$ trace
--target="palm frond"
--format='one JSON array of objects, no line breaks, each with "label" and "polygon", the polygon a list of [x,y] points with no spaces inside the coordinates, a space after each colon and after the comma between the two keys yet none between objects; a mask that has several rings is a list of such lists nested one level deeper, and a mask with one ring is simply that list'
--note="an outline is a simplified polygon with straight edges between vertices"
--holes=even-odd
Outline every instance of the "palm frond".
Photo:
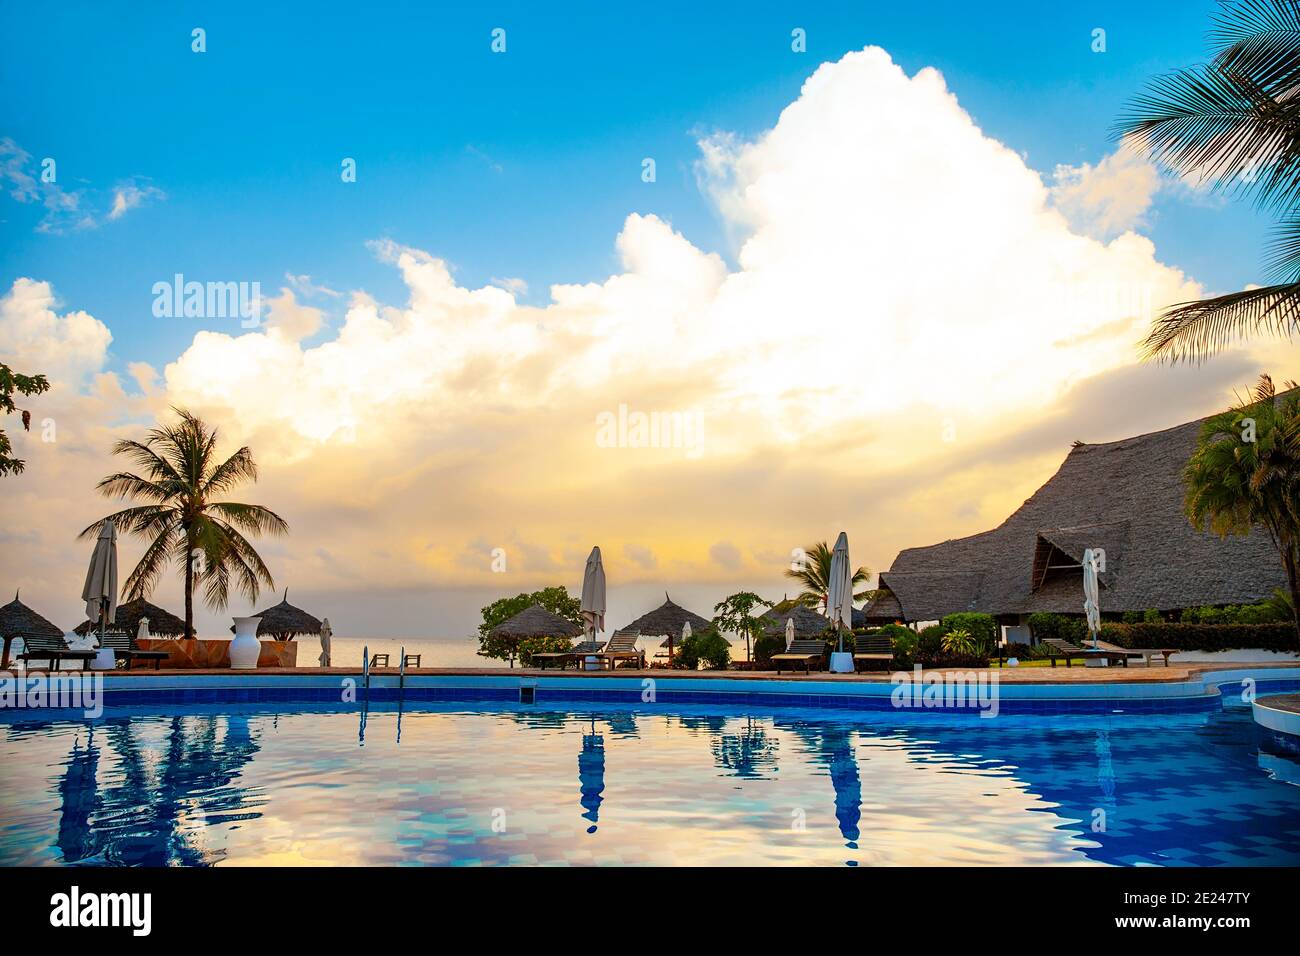
[{"label": "palm frond", "polygon": [[255,482],[259,474],[250,449],[245,446],[233,454],[224,462],[213,469],[203,484],[203,494],[206,496],[223,492],[244,481]]},{"label": "palm frond", "polygon": [[206,511],[219,515],[231,524],[251,534],[270,534],[279,536],[289,533],[289,525],[284,519],[263,506],[226,502],[218,502],[207,505]]},{"label": "palm frond", "polygon": [[1300,68],[1300,4],[1293,0],[1239,0],[1235,3],[1221,3],[1222,9],[1214,18],[1215,26],[1209,35],[1211,46],[1216,52],[1214,63],[1226,72],[1252,76],[1263,88],[1281,93],[1295,86]]},{"label": "palm frond", "polygon": [[124,509],[94,522],[78,534],[78,539],[86,539],[96,537],[108,521],[113,521],[118,530],[125,534],[141,535],[156,534],[162,527],[175,523],[178,519],[175,511],[155,505],[147,505]]},{"label": "palm frond", "polygon": [[1253,334],[1295,335],[1300,329],[1300,283],[1287,283],[1233,293],[1209,299],[1178,304],[1165,311],[1156,321],[1142,347],[1146,357],[1176,362],[1182,360],[1199,361],[1239,339]]},{"label": "palm frond", "polygon": [[124,583],[123,588],[123,596],[129,601],[149,597],[174,553],[177,530],[175,526],[170,526],[163,529],[146,549],[139,561]]}]

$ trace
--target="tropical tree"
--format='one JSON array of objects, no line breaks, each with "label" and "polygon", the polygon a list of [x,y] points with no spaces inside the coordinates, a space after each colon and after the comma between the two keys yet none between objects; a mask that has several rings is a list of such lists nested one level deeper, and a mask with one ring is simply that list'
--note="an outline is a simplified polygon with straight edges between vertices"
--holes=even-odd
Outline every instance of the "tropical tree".
[{"label": "tropical tree", "polygon": [[757,609],[768,609],[773,606],[773,602],[765,600],[753,592],[737,592],[715,605],[715,616],[711,623],[721,632],[744,636],[746,647],[746,660],[752,660],[750,653],[751,640],[756,640],[772,622],[753,612]]},{"label": "tropical tree", "polygon": [[[799,582],[803,586],[798,598],[801,603],[826,613],[832,557],[833,552],[825,540],[806,549],[803,560],[796,562],[785,572],[786,576]],[[868,581],[870,571],[862,565],[853,574],[851,584],[855,587]],[[854,601],[861,601],[870,598],[874,592],[865,589],[854,592]]]},{"label": "tropical tree", "polygon": [[[31,411],[17,409],[13,395],[29,396],[43,393],[49,390],[49,383],[44,375],[25,375],[13,372],[8,365],[0,363],[0,411],[7,415],[19,411],[24,431],[30,431]],[[11,441],[4,431],[0,428],[0,477],[21,473],[25,467],[25,461],[12,457],[12,446]]]},{"label": "tropical tree", "polygon": [[96,487],[105,497],[134,498],[146,503],[108,515],[81,531],[80,538],[94,537],[109,519],[123,532],[149,540],[143,555],[123,586],[126,601],[148,597],[169,564],[180,565],[184,581],[186,639],[193,638],[193,593],[196,585],[203,585],[205,603],[215,611],[227,606],[232,579],[249,602],[256,601],[261,586],[274,587],[272,574],[245,535],[286,534],[289,526],[282,518],[263,506],[212,500],[217,496],[244,482],[257,480],[257,468],[250,449],[244,446],[222,462],[215,456],[219,432],[185,410],[175,409],[180,421],[152,429],[144,442],[123,439],[114,446],[113,453],[128,458],[144,475],[124,471],[103,478]]},{"label": "tropical tree", "polygon": [[1202,426],[1195,449],[1185,469],[1185,511],[1193,526],[1221,535],[1244,535],[1263,525],[1280,554],[1290,595],[1290,617],[1300,634],[1300,618],[1296,611],[1300,589],[1300,394],[1292,392],[1278,396],[1268,375],[1262,375],[1252,396],[1227,411],[1208,418]]},{"label": "tropical tree", "polygon": [[1210,35],[1211,61],[1159,77],[1131,102],[1116,132],[1182,177],[1234,195],[1252,194],[1258,206],[1278,212],[1279,224],[1268,256],[1267,269],[1273,284],[1172,306],[1156,320],[1143,347],[1150,358],[1202,360],[1243,336],[1258,334],[1296,335],[1300,326],[1300,3],[1295,0],[1223,0]]},{"label": "tropical tree", "polygon": [[[511,659],[516,652],[525,650],[520,642],[518,647],[514,639],[494,637],[490,632],[496,626],[536,604],[580,627],[583,623],[580,598],[571,597],[563,585],[549,587],[530,593],[521,593],[513,597],[502,598],[481,609],[482,621],[478,628],[480,647],[478,656],[506,660]],[[567,649],[570,642],[564,638],[562,649],[560,643],[532,646],[530,651]]]}]

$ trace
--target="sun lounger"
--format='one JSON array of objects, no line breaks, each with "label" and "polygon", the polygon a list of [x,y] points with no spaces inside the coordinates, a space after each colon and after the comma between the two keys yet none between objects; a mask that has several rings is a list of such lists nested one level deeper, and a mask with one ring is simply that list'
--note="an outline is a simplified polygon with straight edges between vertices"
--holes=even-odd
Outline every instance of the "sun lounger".
[{"label": "sun lounger", "polygon": [[1081,657],[1103,657],[1112,662],[1118,661],[1126,667],[1130,653],[1124,650],[1109,650],[1104,647],[1094,649],[1090,647],[1082,647],[1061,639],[1045,639],[1041,642],[1049,648],[1051,666],[1055,668],[1058,657],[1064,659],[1067,667],[1071,667],[1071,659]]},{"label": "sun lounger", "polygon": [[373,670],[379,667],[384,667],[386,668],[390,666],[390,653],[376,652],[372,654],[369,668]]},{"label": "sun lounger", "polygon": [[96,656],[95,650],[72,650],[62,637],[26,637],[24,641],[24,652],[18,656],[30,669],[33,661],[47,661],[49,669],[58,671],[61,660],[81,660],[83,671]]},{"label": "sun lounger", "polygon": [[887,635],[859,635],[856,639],[856,644],[853,656],[855,668],[860,661],[864,663],[873,662],[883,662],[887,670],[893,660],[892,639]]},{"label": "sun lounger", "polygon": [[771,660],[777,665],[777,674],[782,673],[782,664],[803,663],[806,672],[810,672],[814,663],[820,661],[825,657],[825,640],[817,639],[797,639],[792,641],[785,652],[771,656]]},{"label": "sun lounger", "polygon": [[1097,641],[1101,649],[1125,653],[1128,658],[1139,658],[1144,660],[1147,666],[1152,666],[1152,661],[1155,656],[1159,655],[1163,657],[1164,665],[1168,667],[1170,656],[1179,650],[1174,648],[1125,648],[1102,641]]},{"label": "sun lounger", "polygon": [[130,669],[136,659],[154,662],[155,670],[160,669],[161,662],[169,657],[167,651],[148,651],[139,649],[136,645],[134,639],[129,633],[122,631],[107,631],[102,635],[100,646],[113,649],[116,658],[126,661],[126,669]]},{"label": "sun lounger", "polygon": [[559,663],[562,669],[566,668],[571,660],[580,663],[583,657],[597,654],[605,648],[605,642],[599,641],[588,641],[579,643],[569,650],[561,652],[541,652],[533,653],[530,657],[531,664],[541,669],[545,669],[550,663]]},{"label": "sun lounger", "polygon": [[615,669],[619,660],[633,660],[638,661],[641,668],[645,668],[645,659],[644,652],[636,647],[640,634],[634,631],[615,631],[603,650],[598,652],[593,655],[604,661],[608,661],[610,668]]}]

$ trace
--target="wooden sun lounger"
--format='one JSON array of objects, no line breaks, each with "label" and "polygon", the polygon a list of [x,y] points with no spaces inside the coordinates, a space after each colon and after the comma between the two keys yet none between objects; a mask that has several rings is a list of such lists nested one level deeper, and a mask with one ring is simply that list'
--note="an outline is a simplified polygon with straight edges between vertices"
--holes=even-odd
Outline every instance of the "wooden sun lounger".
[{"label": "wooden sun lounger", "polygon": [[814,639],[796,639],[792,641],[785,652],[771,656],[771,660],[777,665],[777,674],[782,673],[782,664],[787,663],[803,663],[806,673],[811,671],[814,662],[820,661],[824,658],[826,645],[824,640],[818,638]]},{"label": "wooden sun lounger", "polygon": [[1041,642],[1049,648],[1051,666],[1055,668],[1058,657],[1064,658],[1067,667],[1071,667],[1071,658],[1080,657],[1104,657],[1113,662],[1118,661],[1127,667],[1130,651],[1109,649],[1103,646],[1096,649],[1076,645],[1062,639],[1045,639]]},{"label": "wooden sun lounger", "polygon": [[1164,665],[1168,668],[1170,656],[1179,650],[1174,648],[1125,648],[1102,641],[1097,642],[1102,649],[1125,653],[1130,658],[1138,658],[1143,659],[1147,666],[1152,666],[1152,659],[1158,655],[1163,657]]},{"label": "wooden sun lounger", "polygon": [[857,636],[853,658],[855,669],[859,661],[866,662],[884,662],[886,670],[893,660],[892,639],[887,635]]},{"label": "wooden sun lounger", "polygon": [[167,651],[148,651],[139,649],[136,645],[134,639],[129,633],[121,631],[107,631],[102,637],[101,646],[111,648],[116,657],[126,662],[126,669],[130,669],[136,659],[147,661],[152,660],[156,670],[160,669],[161,662],[169,657]]},{"label": "wooden sun lounger", "polygon": [[581,662],[582,658],[599,654],[605,647],[605,642],[597,641],[589,641],[579,643],[569,650],[560,652],[540,652],[532,654],[530,658],[530,664],[544,670],[550,663],[559,663],[562,669],[566,669],[570,661]]},{"label": "wooden sun lounger", "polygon": [[644,651],[635,647],[640,636],[639,632],[626,631],[616,631],[611,637],[603,651],[598,652],[594,655],[604,661],[608,661],[610,668],[615,669],[619,660],[634,660],[639,662],[641,669],[645,668],[645,658]]},{"label": "wooden sun lounger", "polygon": [[24,652],[17,657],[30,669],[33,661],[48,661],[49,670],[59,670],[59,665],[62,660],[80,660],[84,671],[97,654],[94,650],[72,650],[63,638],[41,637],[24,637]]}]

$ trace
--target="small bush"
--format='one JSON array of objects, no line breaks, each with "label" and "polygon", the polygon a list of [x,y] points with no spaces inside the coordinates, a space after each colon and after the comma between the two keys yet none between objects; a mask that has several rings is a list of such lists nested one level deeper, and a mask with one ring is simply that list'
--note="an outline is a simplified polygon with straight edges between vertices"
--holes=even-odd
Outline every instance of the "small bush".
[{"label": "small bush", "polygon": [[1280,612],[1278,607],[1272,603],[1262,603],[1249,605],[1229,605],[1221,607],[1204,606],[1184,609],[1180,614],[1179,623],[1214,625],[1255,625],[1273,623],[1285,623],[1286,619]]},{"label": "small bush", "polygon": [[1123,647],[1134,648],[1151,648],[1164,647],[1190,651],[1213,652],[1236,649],[1262,649],[1277,652],[1300,652],[1300,640],[1294,627],[1288,624],[1263,624],[1255,625],[1233,624],[1220,625],[1202,624],[1144,624],[1104,624],[1101,631],[1102,639]]},{"label": "small bush", "polygon": [[566,652],[572,649],[572,644],[569,638],[561,636],[539,636],[521,638],[518,643],[518,656],[521,667],[530,667],[532,660],[532,655],[538,653]]},{"label": "small bush", "polygon": [[1072,617],[1055,613],[1039,612],[1030,615],[1028,621],[1029,626],[1036,642],[1041,642],[1048,639],[1059,639],[1078,644],[1087,637],[1087,624],[1083,617]]},{"label": "small bush", "polygon": [[960,628],[954,628],[943,635],[941,646],[946,655],[969,656],[976,653],[978,645],[977,639],[967,630]]},{"label": "small bush", "polygon": [[959,630],[967,632],[972,640],[971,653],[987,653],[998,645],[999,628],[994,617],[985,613],[964,612],[946,615],[940,623],[951,632]]},{"label": "small bush", "polygon": [[753,654],[756,667],[764,670],[772,668],[771,656],[785,651],[786,641],[784,630],[761,634],[753,643]]},{"label": "small bush", "polygon": [[730,646],[723,636],[711,627],[696,633],[682,641],[674,657],[674,666],[681,669],[697,670],[701,661],[710,669],[725,670],[730,662]]}]

